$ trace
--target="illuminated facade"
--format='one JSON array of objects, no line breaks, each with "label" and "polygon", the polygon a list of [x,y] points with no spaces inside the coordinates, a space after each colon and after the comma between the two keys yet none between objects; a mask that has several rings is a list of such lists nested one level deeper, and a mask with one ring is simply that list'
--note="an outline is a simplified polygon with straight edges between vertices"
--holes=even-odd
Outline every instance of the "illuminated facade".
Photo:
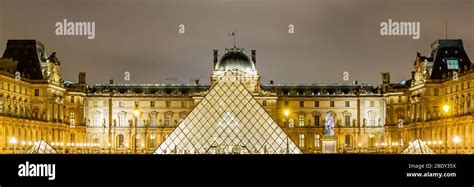
[{"label": "illuminated facade", "polygon": [[[412,79],[402,84],[391,84],[389,74],[383,73],[383,84],[376,87],[355,82],[351,84],[279,84],[272,81],[268,84],[262,84],[256,66],[256,51],[251,49],[251,55],[247,56],[242,48],[228,48],[220,58],[218,50],[214,50],[213,71],[210,77],[211,85],[201,84],[197,81],[191,84],[115,84],[112,80],[107,84],[87,86],[84,73],[79,73],[79,83],[63,82],[59,70],[60,63],[54,54],[46,58],[43,51],[43,46],[37,41],[24,40],[16,41],[11,39],[1,61],[1,97],[0,144],[3,152],[11,152],[16,149],[25,151],[32,146],[27,143],[43,139],[59,152],[79,153],[152,153],[161,145],[171,145],[168,139],[177,128],[196,108],[218,83],[225,73],[231,71],[234,75],[271,118],[285,133],[283,137],[287,136],[296,145],[298,150],[304,153],[321,153],[325,115],[329,113],[334,117],[337,148],[338,153],[399,153],[418,137],[437,153],[454,153],[473,153],[472,128],[473,121],[471,100],[473,92],[471,87],[473,79],[472,66],[462,47],[462,42],[445,44],[441,41],[433,45],[435,50],[429,57],[417,56]],[[449,59],[451,69],[439,69],[440,59]],[[42,50],[27,52],[16,45],[36,46]],[[209,153],[223,153],[226,149],[213,144],[213,150],[203,151]],[[444,45],[453,46],[447,50],[455,56],[439,55]],[[178,153],[188,153],[196,150],[192,148],[175,150],[171,148],[167,151]],[[452,136],[459,136],[460,140],[459,147],[453,148]],[[248,153],[264,152],[269,154],[270,149],[265,148],[260,150],[247,149]],[[459,75],[456,81],[450,79],[457,66]],[[440,110],[445,104],[452,107],[446,114]],[[443,134],[445,126],[448,126],[448,142]],[[20,81],[15,79],[16,70],[22,73]],[[448,150],[438,145],[440,141],[448,144]],[[10,143],[12,136],[19,140],[17,144]],[[398,126],[399,119],[403,119],[403,127]],[[241,152],[227,148],[227,152]],[[458,66],[453,62],[457,58]],[[26,59],[35,59],[33,63]]]}]

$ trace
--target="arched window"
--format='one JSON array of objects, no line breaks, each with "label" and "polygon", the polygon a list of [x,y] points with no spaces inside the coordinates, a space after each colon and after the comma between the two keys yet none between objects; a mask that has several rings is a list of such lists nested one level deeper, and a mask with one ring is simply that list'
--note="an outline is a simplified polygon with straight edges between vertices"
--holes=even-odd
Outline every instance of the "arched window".
[{"label": "arched window", "polygon": [[303,148],[305,145],[305,138],[304,134],[300,134],[299,137],[299,147]]},{"label": "arched window", "polygon": [[157,113],[156,112],[152,112],[152,114],[151,112],[149,116],[150,118],[150,126],[152,126],[152,127],[157,125],[156,121],[157,115]]}]

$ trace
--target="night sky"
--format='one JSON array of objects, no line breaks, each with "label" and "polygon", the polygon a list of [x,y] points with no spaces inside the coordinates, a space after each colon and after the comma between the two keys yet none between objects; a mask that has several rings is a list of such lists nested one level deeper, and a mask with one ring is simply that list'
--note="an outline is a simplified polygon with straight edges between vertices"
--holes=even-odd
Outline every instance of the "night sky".
[{"label": "night sky", "polygon": [[[182,0],[178,1],[168,0],[80,0],[0,0],[0,50],[2,55],[8,39],[38,39],[44,44],[48,55],[55,51],[61,62],[62,77],[67,80],[77,81],[77,74],[82,71],[87,73],[88,84],[107,83],[109,79],[114,79],[116,83],[124,83],[123,72],[130,71],[132,80],[127,83],[166,83],[177,82],[188,83],[195,78],[207,83],[212,70],[212,49],[218,49],[221,57],[225,48],[232,47],[232,39],[228,34],[236,29],[237,47],[245,48],[248,55],[251,49],[257,49],[257,69],[262,77],[262,84],[273,80],[277,83],[343,83],[343,71],[349,71],[350,81],[356,80],[376,85],[380,84],[381,78],[380,72],[389,71],[393,82],[410,78],[417,50],[424,55],[429,55],[431,43],[437,39],[444,39],[446,35],[446,17],[448,21],[448,38],[464,40],[465,48],[472,61],[474,57],[474,1],[470,0],[327,0],[304,1],[300,0],[243,0],[239,1],[223,0]],[[411,36],[380,36],[380,23],[389,19],[396,21],[419,21],[421,25],[421,38],[415,41]],[[95,39],[90,40],[83,36],[55,36],[55,24],[64,19],[71,21],[85,21],[95,22]],[[178,34],[179,24],[185,24],[185,34]],[[288,24],[294,24],[295,34],[288,34]]]}]

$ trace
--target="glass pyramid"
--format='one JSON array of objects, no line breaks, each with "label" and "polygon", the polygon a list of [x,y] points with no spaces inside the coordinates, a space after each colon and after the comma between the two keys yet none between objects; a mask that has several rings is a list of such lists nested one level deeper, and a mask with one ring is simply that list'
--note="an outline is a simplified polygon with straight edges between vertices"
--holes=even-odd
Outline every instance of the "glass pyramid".
[{"label": "glass pyramid", "polygon": [[35,143],[27,152],[27,154],[53,154],[57,152],[49,145],[49,144],[42,140],[39,140],[41,141]]},{"label": "glass pyramid", "polygon": [[410,145],[401,153],[404,154],[435,154],[426,144],[419,139],[415,139],[414,141],[410,143]]},{"label": "glass pyramid", "polygon": [[232,72],[229,69],[222,77],[208,92],[203,98],[155,151],[154,154],[297,154],[302,152],[299,149],[273,119],[257,101]]}]

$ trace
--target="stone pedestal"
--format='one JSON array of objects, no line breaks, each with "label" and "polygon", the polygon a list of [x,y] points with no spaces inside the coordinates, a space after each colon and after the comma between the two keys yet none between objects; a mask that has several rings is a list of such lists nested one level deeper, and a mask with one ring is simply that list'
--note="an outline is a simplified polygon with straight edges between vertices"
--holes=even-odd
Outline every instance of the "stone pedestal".
[{"label": "stone pedestal", "polygon": [[322,142],[322,153],[337,153],[336,140],[336,136],[324,136]]}]

